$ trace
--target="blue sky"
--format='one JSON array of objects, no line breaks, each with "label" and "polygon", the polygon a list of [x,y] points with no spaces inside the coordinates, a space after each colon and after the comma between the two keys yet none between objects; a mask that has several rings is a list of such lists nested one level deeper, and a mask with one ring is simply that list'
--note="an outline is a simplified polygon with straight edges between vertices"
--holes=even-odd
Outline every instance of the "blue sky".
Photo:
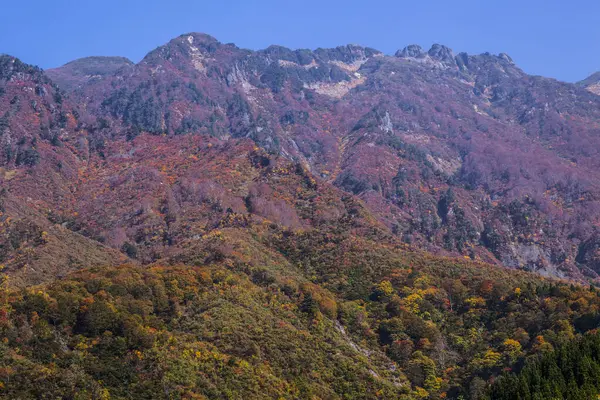
[{"label": "blue sky", "polygon": [[506,52],[528,73],[547,76],[569,81],[577,81],[600,69],[600,1],[594,0],[453,0],[369,1],[305,0],[301,1],[271,0],[219,1],[161,0],[44,0],[12,1],[6,0],[2,6],[0,29],[0,52],[17,56],[26,62],[50,69],[76,58],[91,55],[123,55],[137,62],[149,51],[180,34],[195,31],[208,33],[223,42],[232,42],[241,47],[256,49],[278,44],[293,48],[331,47],[342,44],[353,43],[374,47],[386,53],[392,53],[408,44],[416,43],[428,48],[433,43],[445,44],[458,52],[480,53],[487,51],[494,53]]}]

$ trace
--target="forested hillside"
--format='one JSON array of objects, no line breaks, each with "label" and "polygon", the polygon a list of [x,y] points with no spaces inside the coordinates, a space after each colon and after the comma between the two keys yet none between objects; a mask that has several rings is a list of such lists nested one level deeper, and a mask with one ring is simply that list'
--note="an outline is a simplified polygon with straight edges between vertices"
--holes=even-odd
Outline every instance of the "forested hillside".
[{"label": "forested hillside", "polygon": [[332,49],[290,50],[276,45],[260,51],[244,50],[202,34],[187,34],[157,48],[136,64],[120,57],[89,57],[46,72],[8,56],[0,56],[0,395],[8,399],[517,399],[594,398],[600,393],[597,331],[600,321],[598,230],[600,219],[598,166],[600,98],[584,87],[524,74],[506,54],[458,55],[438,44],[428,51],[410,45],[392,57],[367,47],[345,46]]},{"label": "forested hillside", "polygon": [[[598,291],[461,260],[426,256],[331,231],[296,234],[273,227],[265,227],[239,242],[241,233],[229,228],[211,234],[210,247],[232,249],[201,266],[161,263],[147,267],[129,266],[85,269],[49,285],[3,293],[0,354],[3,366],[0,373],[3,391],[8,398],[340,398],[457,398],[485,399],[492,378],[517,370],[528,357],[553,358],[553,350],[579,357],[570,350],[583,332],[596,338],[600,301]],[[591,375],[597,351],[590,345],[579,350],[589,361]],[[505,377],[492,386],[492,398],[516,398],[503,396]],[[587,378],[586,394],[596,390],[597,381]],[[565,386],[570,387],[572,378],[565,372]],[[276,252],[262,251],[267,244]]]}]

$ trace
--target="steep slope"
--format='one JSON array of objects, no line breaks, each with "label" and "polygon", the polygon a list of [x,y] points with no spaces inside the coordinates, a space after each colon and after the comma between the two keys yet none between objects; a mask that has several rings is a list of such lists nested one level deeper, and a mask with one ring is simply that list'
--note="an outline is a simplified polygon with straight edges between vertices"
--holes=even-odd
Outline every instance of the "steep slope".
[{"label": "steep slope", "polygon": [[[427,55],[420,58],[383,59],[373,66],[365,89],[350,99],[363,106],[367,101],[372,108],[354,129],[356,140],[346,171],[336,179],[338,184],[361,195],[391,200],[391,212],[409,212],[413,216],[406,221],[396,218],[397,230],[410,239],[415,234],[423,234],[428,242],[472,256],[489,257],[488,250],[505,265],[532,269],[555,275],[578,275],[574,268],[580,243],[594,237],[594,228],[580,221],[594,219],[597,190],[593,141],[597,141],[598,100],[594,96],[569,85],[546,79],[526,76],[505,57],[460,55],[445,64]],[[386,158],[388,169],[382,168],[382,153]]]},{"label": "steep slope", "polygon": [[119,253],[95,241],[63,228],[50,215],[67,211],[73,199],[78,170],[88,156],[87,133],[79,129],[78,112],[49,79],[38,69],[27,65],[12,57],[0,56],[0,264],[4,264],[11,275],[12,283],[19,285],[41,282],[86,265],[109,265],[120,262],[124,259]]},{"label": "steep slope", "polygon": [[447,47],[435,44],[428,52],[413,44],[391,57],[369,48],[349,46],[334,49],[292,50],[275,46],[259,51],[244,50],[202,34],[185,34],[148,54],[141,63],[83,86],[74,96],[97,118],[93,137],[97,147],[115,138],[133,138],[141,132],[173,136],[185,133],[200,134],[223,139],[248,137],[265,149],[301,163],[315,175],[361,197],[387,226],[405,241],[430,251],[463,255],[513,267],[580,279],[597,279],[600,268],[595,253],[599,245],[598,166],[600,99],[581,87],[523,73],[506,54],[456,55]]}]

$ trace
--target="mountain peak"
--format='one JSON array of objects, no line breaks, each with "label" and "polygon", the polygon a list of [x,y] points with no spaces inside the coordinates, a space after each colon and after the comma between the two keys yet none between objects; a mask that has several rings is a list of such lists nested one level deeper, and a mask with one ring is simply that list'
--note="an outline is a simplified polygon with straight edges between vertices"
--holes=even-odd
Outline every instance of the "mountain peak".
[{"label": "mountain peak", "polygon": [[426,52],[424,50],[421,46],[414,44],[408,46],[401,50],[399,50],[395,53],[395,57],[417,60],[420,62],[428,63],[442,67],[452,66],[456,65],[453,52],[449,47],[437,43],[432,45],[430,49]]},{"label": "mountain peak", "polygon": [[[132,61],[125,57],[117,56],[90,56],[73,60],[65,64],[60,68],[69,68],[72,73],[80,75],[106,75],[114,72],[118,69],[124,66],[130,66],[134,64]],[[47,69],[47,72],[56,71],[59,68]]]},{"label": "mountain peak", "polygon": [[454,62],[454,58],[453,51],[449,47],[439,44],[433,44],[428,53],[432,58],[443,62]]},{"label": "mountain peak", "polygon": [[79,58],[64,64],[64,66],[69,65],[88,65],[94,63],[102,62],[104,63],[111,62],[111,63],[115,62],[129,64],[133,64],[133,62],[126,57],[118,56],[88,56],[86,57]]},{"label": "mountain peak", "polygon": [[395,54],[396,57],[405,58],[412,57],[410,58],[415,58],[423,56],[425,53],[422,47],[418,45],[414,44],[406,46],[403,50],[398,50]]},{"label": "mountain peak", "polygon": [[185,58],[197,58],[202,54],[211,54],[216,52],[223,45],[215,38],[207,34],[196,32],[186,33],[171,40],[164,45],[160,46],[146,55],[141,62],[155,62],[159,59],[172,61],[176,58],[183,56]]},{"label": "mountain peak", "polygon": [[174,41],[184,40],[193,45],[205,44],[213,44],[220,43],[216,38],[212,36],[205,33],[197,32],[191,32],[179,36],[178,38],[174,39]]}]

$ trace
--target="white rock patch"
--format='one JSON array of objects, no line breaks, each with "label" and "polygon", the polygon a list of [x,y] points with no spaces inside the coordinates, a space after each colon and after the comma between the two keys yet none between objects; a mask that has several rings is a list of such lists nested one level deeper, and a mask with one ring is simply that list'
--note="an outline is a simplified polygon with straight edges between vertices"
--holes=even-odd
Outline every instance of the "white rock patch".
[{"label": "white rock patch", "polygon": [[348,81],[344,81],[336,83],[325,83],[305,84],[303,88],[315,90],[318,93],[324,95],[335,98],[341,98],[347,94],[350,90],[366,82],[366,77],[362,77]]}]

